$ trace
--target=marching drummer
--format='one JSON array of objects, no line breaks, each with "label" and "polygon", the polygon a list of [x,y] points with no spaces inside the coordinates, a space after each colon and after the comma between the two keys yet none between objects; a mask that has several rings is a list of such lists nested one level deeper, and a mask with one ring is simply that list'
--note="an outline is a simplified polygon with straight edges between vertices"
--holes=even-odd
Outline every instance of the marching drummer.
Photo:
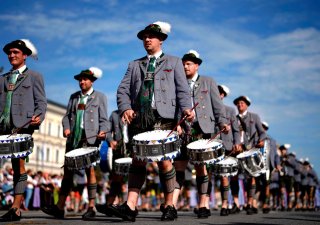
[{"label": "marching drummer", "polygon": [[[265,156],[267,157],[266,162],[270,165],[267,165],[267,169],[268,169],[267,173],[260,175],[259,178],[261,180],[260,184],[261,188],[261,195],[264,197],[262,198],[263,204],[262,209],[263,213],[269,213],[270,211],[270,187],[271,177],[272,171],[280,171],[281,168],[280,163],[280,158],[278,154],[277,153],[277,145],[275,140],[267,134],[267,136],[265,140],[268,144],[269,145],[269,149],[264,150],[270,152]],[[263,120],[262,125],[265,131],[267,132],[269,128],[269,124]]]},{"label": "marching drummer", "polygon": [[[172,56],[165,54],[162,50],[162,45],[168,36],[171,28],[170,24],[158,21],[147,26],[136,35],[141,40],[146,51],[147,55],[139,59],[130,62],[125,75],[118,88],[117,95],[117,100],[119,112],[122,117],[129,125],[128,129],[130,140],[136,134],[157,129],[166,130],[173,129],[177,123],[178,119],[178,112],[188,117],[187,120],[192,121],[194,116],[190,99],[190,95],[181,60],[177,57]],[[138,213],[136,206],[139,194],[146,177],[146,163],[134,159],[130,168],[128,182],[128,200],[115,211],[116,215],[124,220],[134,221]],[[161,221],[173,220],[178,216],[172,200],[176,179],[176,172],[170,160],[158,161],[160,180],[163,188],[165,201],[162,210]]]},{"label": "marching drummer", "polygon": [[[10,71],[0,77],[0,134],[2,135],[15,134],[15,129],[18,134],[25,134],[32,135],[34,130],[38,129],[45,117],[47,102],[44,88],[44,84],[42,75],[28,68],[26,64],[26,60],[28,56],[37,59],[37,50],[33,44],[27,39],[23,39],[10,42],[4,46],[3,51],[8,55],[8,59],[12,67]],[[20,206],[27,183],[27,174],[25,168],[25,161],[26,157],[20,158],[12,158],[11,160],[14,173],[13,177],[14,183],[14,201],[9,211],[1,217],[3,221],[19,221],[21,218]],[[27,149],[21,149],[21,151],[25,151]]]},{"label": "marching drummer", "polygon": [[[188,80],[191,99],[193,105],[199,102],[198,106],[195,109],[195,119],[191,125],[187,123],[185,128],[186,136],[191,135],[191,139],[188,141],[195,141],[199,139],[210,139],[212,133],[215,133],[215,127],[229,131],[230,127],[227,124],[225,109],[220,97],[217,85],[213,78],[204,76],[198,74],[198,69],[202,62],[198,52],[194,50],[191,50],[185,54],[182,59],[186,76]],[[209,186],[209,181],[206,164],[195,164],[194,167],[196,171],[196,178],[199,200],[199,208],[197,214],[198,218],[208,218],[211,214],[208,203],[206,205],[206,199],[208,195],[208,190],[212,190]],[[181,155],[175,159],[176,176],[177,184],[174,193],[174,204],[177,204],[178,199],[185,176],[185,170],[188,162],[188,158],[186,146],[182,146]]]},{"label": "marching drummer", "polygon": [[[283,168],[283,169],[282,173],[280,173],[280,177],[281,199],[281,209],[283,212],[286,208],[287,204],[287,211],[291,211],[293,206],[294,200],[294,188],[293,190],[294,184],[294,169],[296,165],[295,154],[296,153],[290,152],[288,153],[289,148],[290,150],[291,145],[289,144],[284,144],[279,147],[279,148],[281,152],[281,164]],[[287,203],[286,205],[285,203],[285,199],[287,199]]]},{"label": "marching drummer", "polygon": [[[91,147],[98,147],[100,144],[106,137],[107,132],[109,132],[110,128],[107,116],[107,97],[102,93],[93,89],[93,82],[102,77],[102,71],[96,67],[92,67],[82,71],[73,77],[79,82],[80,91],[73,93],[70,97],[66,113],[62,120],[63,130],[63,135],[67,138],[66,145],[66,152],[80,148]],[[51,207],[42,208],[42,211],[57,218],[64,218],[64,212],[65,202],[73,184],[73,177],[74,171],[64,167],[64,175],[62,181],[61,189],[59,195],[59,200],[57,204]],[[85,169],[88,183],[87,185],[89,202],[89,206],[87,212],[82,215],[83,220],[88,220],[95,217],[95,212],[94,210],[97,186],[95,172],[93,166],[88,165],[88,168]]]},{"label": "marching drummer", "polygon": [[[242,145],[243,150],[249,150],[253,148],[262,148],[264,145],[264,141],[266,137],[266,134],[261,122],[260,117],[256,114],[248,111],[248,108],[251,104],[251,100],[246,96],[240,96],[233,101],[236,106],[238,110],[237,121],[239,125],[240,129],[240,138]],[[256,205],[257,203],[254,199],[256,192],[256,181],[254,177],[247,176],[247,196],[248,200],[247,211],[247,215],[251,215],[258,212]]]},{"label": "marching drummer", "polygon": [[[230,185],[229,182],[229,178],[225,176],[221,178],[221,189],[220,187],[221,193],[222,203],[220,215],[223,216],[227,216],[230,214],[240,213],[239,200],[238,196],[239,190],[238,175],[230,177]],[[223,142],[226,151],[226,155],[229,155],[234,157],[241,152],[242,148],[241,146],[240,135],[239,124],[237,123],[236,112],[234,108],[226,105],[224,105],[225,107],[227,119],[231,126],[231,130],[228,134],[222,133],[221,138]],[[221,101],[230,94],[230,90],[227,86],[223,85],[218,85]],[[228,206],[228,196],[230,187],[234,202],[233,206],[229,211]]]}]

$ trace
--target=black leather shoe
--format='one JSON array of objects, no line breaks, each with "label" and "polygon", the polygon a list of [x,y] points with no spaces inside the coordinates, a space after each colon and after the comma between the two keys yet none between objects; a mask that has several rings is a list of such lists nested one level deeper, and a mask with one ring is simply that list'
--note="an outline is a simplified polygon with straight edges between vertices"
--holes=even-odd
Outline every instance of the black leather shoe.
[{"label": "black leather shoe", "polygon": [[21,212],[20,210],[20,215],[17,215],[18,208],[11,208],[7,213],[2,216],[1,215],[1,219],[0,221],[3,222],[18,221],[22,220],[21,219]]},{"label": "black leather shoe", "polygon": [[258,214],[258,208],[252,207],[252,209],[254,214]]},{"label": "black leather shoe", "polygon": [[61,210],[55,205],[51,207],[42,207],[41,210],[45,213],[49,215],[56,217],[54,218],[63,219],[64,217],[64,210]]},{"label": "black leather shoe", "polygon": [[246,209],[247,213],[247,215],[251,215],[254,214],[253,209],[254,208],[250,205],[247,205]]},{"label": "black leather shoe", "polygon": [[89,207],[86,213],[83,214],[82,217],[83,220],[88,220],[93,219],[96,215],[96,213],[92,207]]},{"label": "black leather shoe", "polygon": [[109,208],[112,207],[118,207],[118,205],[109,205],[109,206],[106,204],[98,204],[94,207],[96,207],[97,212],[104,214],[109,217],[112,217],[113,215],[113,210]]},{"label": "black leather shoe", "polygon": [[[160,210],[163,214],[165,210],[165,205],[162,203],[160,206]],[[175,207],[173,207],[174,209],[174,216],[176,220],[178,216],[177,209],[176,211]]]},{"label": "black leather shoe", "polygon": [[169,205],[163,209],[163,213],[161,217],[161,221],[172,221],[176,219],[177,217],[177,212],[174,206],[171,206]]},{"label": "black leather shoe", "polygon": [[198,210],[198,208],[194,208],[193,213],[194,211],[194,214],[198,215],[199,208]]},{"label": "black leather shoe", "polygon": [[264,214],[268,214],[269,213],[271,209],[269,207],[267,208],[263,208],[262,211]]},{"label": "black leather shoe", "polygon": [[229,210],[229,214],[236,214],[240,213],[240,209],[241,208],[237,207],[238,206],[234,203],[232,208]]},{"label": "black leather shoe", "polygon": [[221,216],[228,216],[229,214],[229,209],[225,208],[221,208],[220,215]]},{"label": "black leather shoe", "polygon": [[197,217],[200,218],[208,218],[211,214],[210,210],[205,207],[200,207],[198,210]]},{"label": "black leather shoe", "polygon": [[117,217],[121,218],[126,221],[130,221],[135,222],[136,216],[138,215],[138,211],[137,209],[133,210],[129,209],[131,208],[127,205],[127,202],[124,202],[123,204],[117,207],[116,207],[109,208],[113,210],[113,215],[115,215]]}]

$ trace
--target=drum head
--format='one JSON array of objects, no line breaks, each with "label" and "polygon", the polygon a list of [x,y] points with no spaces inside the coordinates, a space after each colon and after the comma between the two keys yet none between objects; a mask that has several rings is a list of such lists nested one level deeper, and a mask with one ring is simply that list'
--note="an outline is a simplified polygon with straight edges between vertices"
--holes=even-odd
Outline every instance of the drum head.
[{"label": "drum head", "polygon": [[247,151],[245,151],[236,156],[238,159],[243,158],[245,158],[253,155],[258,154],[259,150],[260,149],[253,148],[255,149],[251,149]]},{"label": "drum head", "polygon": [[153,130],[155,131],[150,131],[138,134],[133,137],[134,142],[137,144],[144,144],[151,145],[162,144],[163,142],[166,143],[175,142],[177,139],[177,134],[176,132],[172,132],[169,137],[167,137],[171,130]]},{"label": "drum head", "polygon": [[98,150],[97,149],[96,147],[88,147],[86,148],[81,148],[75,149],[65,154],[65,157],[75,157],[87,154]]},{"label": "drum head", "polygon": [[209,139],[199,139],[201,140],[194,141],[187,145],[187,148],[191,150],[197,150],[204,151],[206,150],[210,151],[218,149],[222,147],[223,146],[221,141],[219,140],[213,140],[209,142]]},{"label": "drum head", "polygon": [[227,165],[234,166],[232,165],[236,166],[238,164],[238,160],[235,158],[230,156],[223,159],[223,160],[217,163],[217,164],[222,165]]},{"label": "drum head", "polygon": [[115,160],[115,163],[118,164],[132,164],[132,158],[128,157],[126,158],[120,158]]}]

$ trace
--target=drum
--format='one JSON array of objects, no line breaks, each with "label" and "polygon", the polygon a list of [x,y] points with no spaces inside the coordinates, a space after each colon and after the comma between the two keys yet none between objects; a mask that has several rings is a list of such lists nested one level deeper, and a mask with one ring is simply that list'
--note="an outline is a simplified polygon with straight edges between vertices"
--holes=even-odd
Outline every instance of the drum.
[{"label": "drum", "polygon": [[95,165],[100,162],[100,155],[99,151],[97,147],[85,147],[87,148],[83,148],[75,149],[65,154],[65,162],[64,166],[70,170],[78,170],[88,168]]},{"label": "drum", "polygon": [[113,151],[112,149],[109,145],[107,141],[103,141],[100,148],[100,167],[101,171],[105,173],[113,171],[112,170]]},{"label": "drum", "polygon": [[25,157],[32,153],[33,149],[33,145],[34,145],[32,136],[28,134],[15,134],[9,137],[9,135],[1,135],[0,138],[0,159],[13,158],[20,158]]},{"label": "drum", "polygon": [[115,160],[114,169],[115,173],[119,175],[125,176],[128,175],[130,166],[132,163],[132,158],[128,157],[126,158],[120,158]]},{"label": "drum", "polygon": [[187,145],[188,154],[190,161],[194,164],[214,164],[220,161],[224,158],[225,154],[225,151],[221,140],[215,139],[211,141],[208,140],[210,139],[199,139],[201,140],[194,141]]},{"label": "drum", "polygon": [[238,160],[235,158],[230,156],[223,159],[223,160],[213,165],[213,173],[218,176],[226,177],[233,176],[237,175],[239,166],[238,164]]},{"label": "drum", "polygon": [[177,157],[180,152],[180,141],[179,137],[176,132],[172,132],[172,134],[167,138],[168,134],[172,131],[168,130],[153,130],[155,131],[150,131],[138,134],[133,137],[133,151],[137,160],[148,162],[157,162],[165,160],[171,160]]},{"label": "drum", "polygon": [[263,156],[260,150],[261,149],[253,148],[253,149],[243,152],[236,156],[239,161],[241,166],[246,173],[251,176],[256,177],[266,172],[265,167]]}]

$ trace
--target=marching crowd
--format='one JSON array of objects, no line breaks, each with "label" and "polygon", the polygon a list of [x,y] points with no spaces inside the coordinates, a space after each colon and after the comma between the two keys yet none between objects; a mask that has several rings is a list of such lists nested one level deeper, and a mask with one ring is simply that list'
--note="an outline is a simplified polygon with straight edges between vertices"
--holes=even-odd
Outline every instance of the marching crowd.
[{"label": "marching crowd", "polygon": [[[178,218],[178,210],[193,210],[197,218],[210,218],[212,209],[220,210],[220,216],[240,213],[244,209],[247,215],[257,214],[260,208],[263,213],[268,213],[272,210],[319,210],[319,179],[309,159],[297,159],[289,144],[280,144],[268,135],[269,123],[261,121],[259,115],[249,110],[252,101],[245,95],[241,95],[233,101],[235,107],[225,105],[222,100],[230,95],[230,89],[225,85],[219,84],[211,77],[201,75],[199,71],[202,60],[199,53],[191,49],[181,57],[172,56],[164,53],[162,47],[171,29],[171,24],[156,21],[138,32],[137,36],[142,42],[147,55],[130,62],[123,78],[117,89],[117,108],[108,119],[107,97],[92,86],[102,75],[102,70],[96,67],[89,67],[73,77],[79,83],[80,90],[71,94],[67,105],[67,109],[62,121],[63,135],[66,139],[66,156],[62,175],[50,175],[44,172],[26,170],[26,158],[32,151],[31,136],[44,119],[47,105],[43,78],[41,74],[28,68],[25,62],[28,56],[37,58],[37,50],[29,40],[24,39],[13,41],[5,45],[3,49],[13,69],[0,77],[0,134],[12,138],[2,146],[0,154],[4,158],[11,158],[12,168],[3,168],[0,175],[1,193],[1,207],[9,210],[0,218],[4,221],[20,221],[22,210],[40,209],[45,213],[56,218],[63,219],[67,211],[84,212],[81,219],[88,220],[95,218],[97,211],[106,215],[118,217],[126,221],[135,221],[139,211],[161,210],[161,221],[172,221]],[[113,153],[113,166],[105,174],[103,168],[95,167],[96,163],[99,158],[99,149],[104,140]],[[116,162],[120,159],[124,159],[122,164]]]}]

